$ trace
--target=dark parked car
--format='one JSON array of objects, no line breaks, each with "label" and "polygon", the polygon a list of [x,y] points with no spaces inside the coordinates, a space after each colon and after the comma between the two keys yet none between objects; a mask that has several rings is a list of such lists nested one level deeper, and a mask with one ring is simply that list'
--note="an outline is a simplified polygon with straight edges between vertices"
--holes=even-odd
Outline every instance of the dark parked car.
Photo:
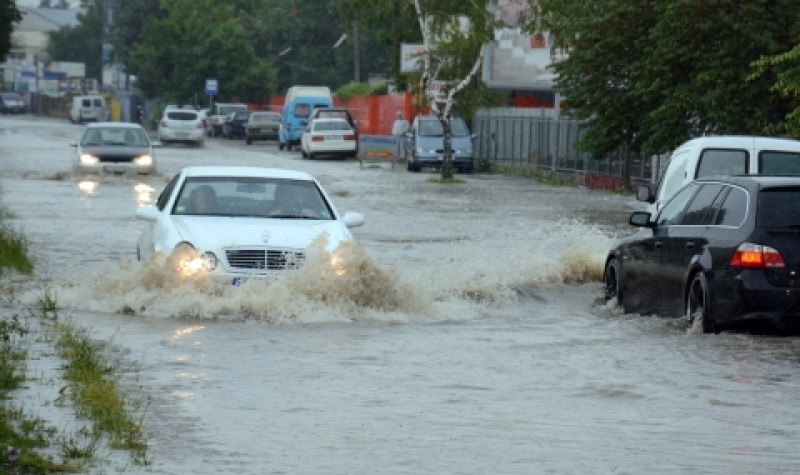
[{"label": "dark parked car", "polygon": [[228,139],[239,138],[245,138],[245,128],[250,116],[251,111],[243,110],[238,110],[229,114],[225,119],[223,126],[223,136]]},{"label": "dark parked car", "polygon": [[245,128],[245,138],[246,144],[250,145],[253,141],[264,140],[278,140],[279,130],[281,122],[281,116],[279,112],[263,111],[254,111],[250,116]]},{"label": "dark parked car", "polygon": [[780,325],[800,316],[800,178],[746,175],[733,177],[708,177],[691,182],[674,195],[654,219],[649,212],[633,212],[629,223],[642,228],[639,232],[618,242],[607,257],[604,274],[606,301],[615,298],[625,311],[670,316],[683,314],[691,323],[700,318],[704,332],[717,332],[741,321],[766,320]]}]

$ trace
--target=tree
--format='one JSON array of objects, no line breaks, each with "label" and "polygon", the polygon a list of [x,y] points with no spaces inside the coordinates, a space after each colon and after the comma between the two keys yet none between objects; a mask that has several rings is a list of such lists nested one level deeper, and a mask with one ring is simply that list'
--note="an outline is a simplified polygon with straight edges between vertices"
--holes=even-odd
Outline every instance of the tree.
[{"label": "tree", "polygon": [[579,145],[595,156],[602,156],[617,148],[622,149],[625,163],[628,151],[667,152],[690,137],[705,134],[751,134],[772,133],[790,110],[791,102],[775,91],[775,76],[770,71],[753,77],[751,64],[763,55],[773,55],[788,51],[795,46],[800,32],[800,4],[794,0],[757,0],[733,3],[728,0],[597,0],[590,2],[579,0],[542,0],[539,21],[570,49],[568,58],[554,66],[557,76],[557,85],[566,98],[567,112],[586,121],[587,134]]},{"label": "tree", "polygon": [[775,125],[775,132],[783,133],[800,140],[800,42],[789,51],[772,56],[764,56],[752,64],[755,70],[750,79],[754,80],[771,73],[777,78],[771,90],[789,102],[786,108],[790,109],[783,121]]},{"label": "tree", "polygon": [[[639,76],[645,59],[647,33],[655,24],[653,6],[656,0],[637,0],[633,1],[599,0],[588,2],[577,0],[568,1],[544,0],[542,4],[544,24],[563,44],[569,45],[569,55],[567,59],[554,65],[557,87],[566,98],[568,113],[574,117],[583,120],[586,133],[577,145],[599,159],[617,150],[621,151],[621,174],[624,187],[630,188],[631,151],[639,149],[645,140],[642,130],[650,112],[655,106],[640,90]],[[537,29],[535,22],[528,28]]]},{"label": "tree", "polygon": [[82,13],[78,14],[79,25],[75,26],[67,26],[50,33],[46,50],[50,57],[55,60],[81,62],[85,64],[86,76],[100,79],[102,74],[102,2],[97,0],[82,0]]},{"label": "tree", "polygon": [[22,20],[20,11],[17,9],[15,0],[0,0],[0,60],[4,61],[12,47],[12,33],[14,29],[14,24]]},{"label": "tree", "polygon": [[161,4],[164,11],[164,19],[149,22],[143,29],[138,41],[128,56],[128,71],[137,76],[137,84],[145,95],[182,103],[192,103],[204,93],[205,79],[216,78],[220,87],[220,99],[263,103],[276,89],[276,75],[274,69],[264,60],[256,57],[252,44],[237,15],[235,6],[228,2],[219,2],[215,0],[163,0]]}]

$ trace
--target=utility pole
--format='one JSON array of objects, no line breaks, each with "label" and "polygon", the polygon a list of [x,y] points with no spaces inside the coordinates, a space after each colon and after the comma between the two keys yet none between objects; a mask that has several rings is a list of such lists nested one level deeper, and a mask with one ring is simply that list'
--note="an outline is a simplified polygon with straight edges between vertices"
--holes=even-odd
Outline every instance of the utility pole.
[{"label": "utility pole", "polygon": [[356,83],[360,82],[360,62],[358,24],[357,22],[353,22],[353,44],[354,66],[354,80]]}]

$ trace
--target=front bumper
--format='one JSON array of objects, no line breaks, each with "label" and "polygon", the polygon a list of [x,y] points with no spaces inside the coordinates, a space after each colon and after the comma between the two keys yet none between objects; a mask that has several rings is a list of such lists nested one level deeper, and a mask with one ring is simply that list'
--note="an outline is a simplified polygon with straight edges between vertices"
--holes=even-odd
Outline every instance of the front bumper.
[{"label": "front bumper", "polygon": [[156,165],[142,166],[127,162],[99,162],[93,165],[77,164],[74,167],[74,171],[78,174],[114,174],[123,175],[146,174],[154,174],[156,171]]}]

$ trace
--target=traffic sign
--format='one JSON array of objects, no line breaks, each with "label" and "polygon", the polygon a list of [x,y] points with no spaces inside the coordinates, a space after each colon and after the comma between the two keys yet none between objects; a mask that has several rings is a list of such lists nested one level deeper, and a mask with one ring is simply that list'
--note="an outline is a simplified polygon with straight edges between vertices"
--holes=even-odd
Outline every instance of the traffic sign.
[{"label": "traffic sign", "polygon": [[206,79],[206,87],[205,87],[207,96],[208,95],[217,95],[219,91],[218,90],[218,83],[217,79]]}]

